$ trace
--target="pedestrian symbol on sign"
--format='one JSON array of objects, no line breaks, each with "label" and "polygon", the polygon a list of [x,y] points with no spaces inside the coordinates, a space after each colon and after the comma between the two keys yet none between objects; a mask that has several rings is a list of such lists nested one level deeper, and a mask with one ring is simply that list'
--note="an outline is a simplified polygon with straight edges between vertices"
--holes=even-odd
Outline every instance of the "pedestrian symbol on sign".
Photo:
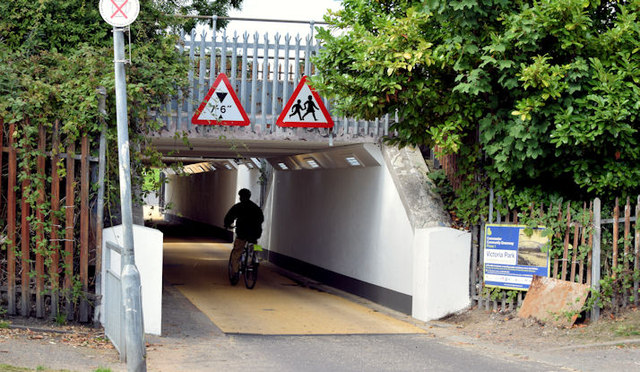
[{"label": "pedestrian symbol on sign", "polygon": [[277,125],[285,127],[310,127],[331,128],[334,124],[318,93],[308,85],[306,76],[304,76],[300,82],[289,100],[285,106],[277,121]]}]

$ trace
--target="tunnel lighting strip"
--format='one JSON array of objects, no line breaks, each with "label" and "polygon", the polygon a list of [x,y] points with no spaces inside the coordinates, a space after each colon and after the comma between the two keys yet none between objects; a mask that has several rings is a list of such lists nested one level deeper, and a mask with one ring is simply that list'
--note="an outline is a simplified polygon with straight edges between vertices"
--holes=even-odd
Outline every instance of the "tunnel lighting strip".
[{"label": "tunnel lighting strip", "polygon": [[286,164],[281,162],[282,163],[278,163],[278,166],[283,170],[287,170],[289,169],[287,165]]},{"label": "tunnel lighting strip", "polygon": [[306,159],[307,164],[313,168],[318,168],[320,167],[318,163],[313,159]]},{"label": "tunnel lighting strip", "polygon": [[358,160],[356,157],[352,156],[348,157],[345,158],[349,165],[356,167],[354,166],[360,166],[362,165]]},{"label": "tunnel lighting strip", "polygon": [[233,168],[230,164],[226,164],[223,166],[229,170],[231,170]]}]

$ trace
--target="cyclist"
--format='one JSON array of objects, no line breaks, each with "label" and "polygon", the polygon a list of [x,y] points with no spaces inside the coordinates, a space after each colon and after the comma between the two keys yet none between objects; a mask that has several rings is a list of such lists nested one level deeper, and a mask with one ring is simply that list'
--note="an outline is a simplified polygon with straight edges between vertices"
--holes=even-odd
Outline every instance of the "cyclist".
[{"label": "cyclist", "polygon": [[238,272],[243,249],[247,241],[256,244],[262,233],[262,224],[264,220],[264,216],[260,207],[250,200],[251,194],[250,190],[242,188],[238,193],[240,202],[231,207],[225,216],[224,221],[225,228],[229,228],[235,221],[236,225],[236,236],[231,254],[231,259],[234,273]]}]

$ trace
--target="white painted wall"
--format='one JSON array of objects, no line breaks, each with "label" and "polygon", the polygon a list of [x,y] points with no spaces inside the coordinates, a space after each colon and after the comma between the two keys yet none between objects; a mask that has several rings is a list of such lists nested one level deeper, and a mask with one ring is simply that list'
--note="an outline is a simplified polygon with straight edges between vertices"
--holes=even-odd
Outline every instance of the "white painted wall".
[{"label": "white painted wall", "polygon": [[[141,280],[143,317],[145,334],[161,335],[162,307],[162,282],[163,260],[163,234],[158,230],[133,224],[135,264],[140,274]],[[112,271],[119,274],[121,270],[121,255],[106,249],[106,241],[114,242],[122,247],[123,243],[123,227],[119,225],[103,230],[102,262],[107,262],[105,255],[111,252]],[[101,324],[105,323],[105,313],[101,310],[100,315]],[[106,278],[106,272],[107,268],[103,265],[101,278]],[[103,299],[106,285],[101,285]]]},{"label": "white painted wall", "polygon": [[239,201],[238,191],[243,188],[249,189],[252,195],[250,199],[259,205],[260,186],[259,182],[260,172],[256,168],[250,169],[243,164],[238,166],[237,175],[236,198],[236,202],[240,202]]},{"label": "white painted wall", "polygon": [[166,204],[171,206],[167,213],[195,221],[217,226],[223,226],[224,215],[230,206],[234,203],[237,192],[237,171],[217,170],[213,172],[206,172],[184,176],[173,175],[169,177],[165,195]]},{"label": "white painted wall", "polygon": [[[392,173],[378,148],[370,145],[367,150],[382,166],[286,171],[274,170],[272,184],[263,209],[265,216],[264,232],[259,242],[271,251],[356,279],[413,297],[413,317],[424,320],[435,319],[468,306],[470,300],[468,290],[470,237],[468,233],[448,228],[413,228]],[[237,191],[244,187],[252,190],[252,200],[258,203],[260,190],[258,170],[241,165],[236,171],[221,170],[184,177],[170,177],[166,195],[166,201],[174,203],[174,209],[169,212],[193,220],[222,227],[224,214],[238,200]]]},{"label": "white painted wall", "polygon": [[441,226],[433,228],[416,229],[413,249],[414,253],[413,271],[414,275],[414,283],[412,307],[412,316],[417,319],[425,321],[434,320],[463,309],[470,305],[469,282],[470,250],[471,233]]},{"label": "white painted wall", "polygon": [[334,272],[411,296],[413,288],[413,231],[388,169],[384,165],[379,167],[287,171],[275,171],[272,189],[273,206],[270,229],[270,241],[264,244],[271,250]]},{"label": "white painted wall", "polygon": [[260,173],[256,168],[250,169],[243,164],[234,170],[219,169],[212,172],[206,172],[184,176],[171,175],[168,179],[165,195],[166,204],[171,206],[167,213],[200,222],[216,226],[223,227],[224,216],[231,206],[239,201],[238,192],[241,188],[248,188],[252,193],[252,200],[258,204],[260,189],[259,181]]}]

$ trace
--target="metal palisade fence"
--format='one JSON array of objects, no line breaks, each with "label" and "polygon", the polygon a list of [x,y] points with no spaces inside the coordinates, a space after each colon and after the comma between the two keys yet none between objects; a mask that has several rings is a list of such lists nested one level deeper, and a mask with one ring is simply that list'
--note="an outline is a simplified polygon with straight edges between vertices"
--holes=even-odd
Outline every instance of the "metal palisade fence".
[{"label": "metal palisade fence", "polygon": [[86,135],[80,138],[80,151],[76,152],[76,143],[72,140],[59,137],[58,120],[49,131],[40,124],[39,128],[36,163],[25,161],[27,155],[21,150],[17,150],[15,133],[18,123],[5,124],[0,117],[0,248],[0,307],[12,315],[43,317],[74,319],[86,322],[91,318],[91,305],[95,299],[93,287],[95,280],[89,271],[99,265],[100,249],[96,247],[95,227],[90,227],[90,183],[91,163],[97,163],[97,158],[91,156],[90,141]]},{"label": "metal palisade fence", "polygon": [[[303,133],[298,128],[290,129],[276,126],[276,121],[303,76],[312,76],[315,71],[311,58],[322,47],[314,37],[314,22],[309,23],[311,31],[306,37],[275,34],[272,40],[267,33],[250,35],[246,32],[242,35],[227,35],[226,31],[216,31],[217,16],[212,18],[212,29],[198,32],[194,29],[189,35],[180,34],[179,50],[188,55],[193,67],[189,72],[189,92],[186,98],[181,92],[167,105],[162,116],[166,130],[170,134],[180,131],[191,131],[195,129],[191,121],[191,117],[220,73],[226,74],[250,120],[250,126],[246,128],[232,128],[236,131],[250,131],[267,135],[279,132],[291,131],[297,134]],[[354,136],[378,138],[389,134],[389,125],[398,118],[391,114],[374,121],[367,121],[336,117],[331,114],[336,127],[313,129],[327,136]],[[331,113],[331,103],[323,98],[324,105]],[[217,129],[208,127],[200,130],[209,131]]]},{"label": "metal palisade fence", "polygon": [[[601,310],[616,313],[623,308],[638,305],[640,285],[640,227],[636,224],[640,213],[640,195],[634,209],[628,197],[622,211],[617,198],[614,205],[603,209],[598,198],[588,204],[584,203],[580,206],[559,202],[555,205],[531,207],[525,211],[509,210],[499,195],[495,200],[491,189],[489,204],[490,208],[486,223],[497,224],[519,224],[534,221],[546,221],[554,229],[549,250],[550,264],[550,276],[557,279],[589,285],[593,290],[591,294],[595,306],[590,310],[591,320],[597,320]],[[473,304],[483,310],[513,310],[522,304],[526,291],[490,290],[484,286],[484,224],[472,227],[472,247],[470,289]]]}]

